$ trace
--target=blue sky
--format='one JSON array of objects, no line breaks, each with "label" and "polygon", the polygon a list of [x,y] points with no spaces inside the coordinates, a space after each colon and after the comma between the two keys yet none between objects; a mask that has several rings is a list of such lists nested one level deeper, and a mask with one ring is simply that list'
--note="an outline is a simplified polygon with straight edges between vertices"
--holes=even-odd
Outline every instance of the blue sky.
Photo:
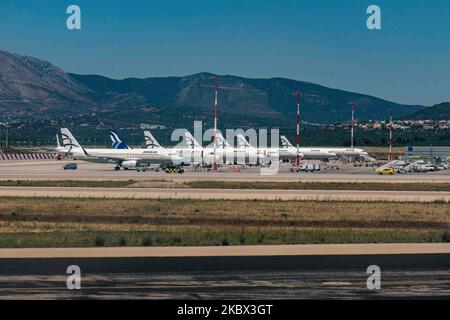
[{"label": "blue sky", "polygon": [[[251,77],[284,77],[312,82],[331,87],[365,93],[402,103],[429,105],[450,100],[450,0],[394,0],[387,1],[343,0],[277,1],[260,0],[186,1],[116,0],[74,1],[56,0],[0,0],[0,49],[45,59],[70,72],[85,74],[99,74],[115,78],[184,75],[205,71]],[[71,4],[80,5],[82,13],[82,31],[69,31],[66,27],[66,7]],[[366,28],[366,8],[372,4],[380,5],[382,12],[382,30],[372,32]]]}]

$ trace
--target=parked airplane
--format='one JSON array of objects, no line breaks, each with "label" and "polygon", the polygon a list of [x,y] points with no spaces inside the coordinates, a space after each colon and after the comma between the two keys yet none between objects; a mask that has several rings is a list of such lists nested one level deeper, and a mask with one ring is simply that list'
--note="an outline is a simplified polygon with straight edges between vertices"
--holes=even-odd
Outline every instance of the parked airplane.
[{"label": "parked airplane", "polygon": [[[362,158],[368,161],[374,161],[375,159],[369,156],[363,149],[355,148],[334,148],[312,147],[309,148],[305,147],[299,147],[299,156],[303,159],[315,159],[319,160],[321,159],[326,160],[336,158],[347,158],[351,157]],[[257,150],[258,157],[264,156],[272,159],[278,156],[282,160],[295,159],[297,154],[297,148],[293,146],[285,136],[280,136],[281,144],[280,148],[256,148],[250,145],[242,134],[237,134],[238,144],[240,148],[246,148],[250,150]]]},{"label": "parked airplane", "polygon": [[[116,131],[112,130],[108,132],[110,132],[110,137],[112,141],[112,146],[110,146],[114,149],[130,149],[126,143],[122,140]],[[59,160],[68,155],[68,149],[63,146],[61,146],[59,136],[60,135],[56,134],[56,140],[57,144],[56,148],[52,149],[57,153],[57,159]]]},{"label": "parked airplane", "polygon": [[[302,147],[298,149],[300,153],[304,159],[327,159],[336,158],[336,154],[330,150],[323,150],[320,148],[308,148]],[[289,140],[284,136],[280,137],[282,147],[281,150],[287,154],[285,155],[290,155],[292,159],[295,159],[297,152],[297,148],[291,144]]]},{"label": "parked airplane", "polygon": [[61,160],[63,158],[67,156],[68,151],[69,150],[62,146],[61,147],[59,136],[60,135],[56,134],[56,144],[57,144],[55,148],[51,150],[57,153],[56,158],[57,160]]},{"label": "parked airplane", "polygon": [[245,150],[246,153],[245,156],[252,164],[261,164],[266,163],[266,155],[269,156],[269,155],[266,149],[266,154],[264,154],[263,150],[260,149],[253,146],[248,142],[243,134],[237,134],[236,136],[237,142],[237,146],[239,150]]},{"label": "parked airplane", "polygon": [[130,149],[130,148],[121,138],[118,133],[114,130],[110,130],[109,133],[110,133],[110,137],[112,141],[112,148],[115,149]]},{"label": "parked airplane", "polygon": [[181,165],[187,165],[194,164],[205,165],[204,161],[203,152],[203,148],[186,129],[184,136],[185,145],[180,145],[170,148],[166,148],[161,146],[159,142],[153,136],[150,131],[144,131],[144,136],[146,144],[147,149],[164,150],[168,150],[173,153],[177,155],[181,160]]},{"label": "parked airplane", "polygon": [[[375,159],[369,156],[367,152],[362,149],[358,148],[338,148],[330,147],[332,148],[322,147],[300,147],[299,150],[305,159],[323,159],[344,158],[348,158],[352,157],[357,158],[362,158],[368,161],[374,161]],[[281,140],[282,148],[287,152],[295,156],[297,152],[297,148],[293,146],[285,136],[281,136]]]},{"label": "parked airplane", "polygon": [[68,153],[72,155],[74,159],[77,159],[94,162],[109,162],[116,163],[115,171],[121,168],[128,169],[136,169],[139,171],[144,171],[152,164],[166,165],[179,164],[182,159],[176,155],[173,151],[164,149],[160,150],[138,149],[116,149],[94,148],[83,148],[67,128],[62,128],[61,133],[64,147],[68,149]]},{"label": "parked airplane", "polygon": [[[231,145],[223,136],[219,130],[216,134],[216,159],[217,163],[222,164],[238,164],[242,165],[249,164],[257,164],[258,158],[256,152],[253,150],[249,150],[245,148],[237,148]],[[207,158],[214,159],[214,140],[204,149]]]},{"label": "parked airplane", "polygon": [[[249,150],[253,150],[257,153],[258,157],[265,160],[265,162],[270,162],[276,159],[284,161],[294,159],[296,158],[296,149],[294,154],[290,148],[278,147],[260,147],[256,148],[251,145],[241,133],[237,135],[238,144],[240,148],[248,148]],[[299,153],[300,158],[304,158],[304,155],[301,153]],[[282,141],[282,147],[283,145],[283,139]]]},{"label": "parked airplane", "polygon": [[[225,139],[219,131],[216,136],[216,162],[219,164],[256,164],[260,160],[266,157],[263,155],[258,155],[258,150],[254,148],[236,148],[230,145]],[[187,129],[184,133],[184,138],[185,146],[178,146],[170,149],[183,159],[182,162],[186,165],[190,164],[208,166],[212,165],[214,158],[214,142],[204,148],[194,137]],[[144,135],[146,142],[147,148],[163,148],[156,140],[149,131],[145,131]]]},{"label": "parked airplane", "polygon": [[144,135],[146,146],[149,149],[157,149],[162,148],[162,147],[154,137],[151,133],[150,131],[144,131]]}]

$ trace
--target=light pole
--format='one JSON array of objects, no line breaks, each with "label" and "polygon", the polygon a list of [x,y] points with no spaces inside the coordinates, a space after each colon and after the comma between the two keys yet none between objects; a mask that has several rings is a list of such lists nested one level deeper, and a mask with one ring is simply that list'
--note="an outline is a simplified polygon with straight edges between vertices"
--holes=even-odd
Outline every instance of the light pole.
[{"label": "light pole", "polygon": [[216,154],[217,150],[216,151],[217,139],[217,132],[218,112],[218,79],[220,79],[216,76],[212,77],[214,81],[215,94],[214,105],[214,134],[213,155],[214,156],[213,163],[213,172],[217,172],[217,164],[216,160],[217,160]]},{"label": "light pole", "polygon": [[353,150],[354,146],[354,134],[355,120],[354,115],[355,117],[355,110],[356,106],[354,102],[351,102],[352,110],[351,128],[351,147]]},{"label": "light pole", "polygon": [[3,153],[8,150],[8,142],[9,144],[8,137],[8,124],[6,123],[0,123],[0,125],[5,127],[5,146],[3,147],[1,136],[1,129],[0,132],[0,149],[2,153]]},{"label": "light pole", "polygon": [[296,129],[296,149],[297,147],[296,154],[296,166],[299,167],[300,165],[300,153],[299,149],[300,145],[300,102],[301,92],[297,91],[299,92],[294,92],[293,95],[297,97],[297,110]]},{"label": "light pole", "polygon": [[8,139],[9,141],[9,137],[8,124],[6,124],[5,127],[6,132],[5,135],[5,148],[8,153],[9,142]]},{"label": "light pole", "polygon": [[389,109],[390,122],[389,123],[389,160],[392,161],[393,159],[392,151],[393,141],[393,110],[391,109]]}]

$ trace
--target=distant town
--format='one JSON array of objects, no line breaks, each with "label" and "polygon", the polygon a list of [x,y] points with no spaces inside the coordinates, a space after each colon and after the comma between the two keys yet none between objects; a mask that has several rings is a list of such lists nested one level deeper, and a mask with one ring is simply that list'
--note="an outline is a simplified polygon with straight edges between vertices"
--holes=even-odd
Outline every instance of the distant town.
[{"label": "distant town", "polygon": [[[450,120],[398,120],[391,123],[388,121],[383,121],[372,120],[368,121],[355,121],[355,127],[360,129],[367,130],[375,130],[384,128],[388,129],[390,125],[392,125],[392,129],[397,130],[437,130],[441,129],[443,130],[450,129]],[[352,124],[349,122],[345,122],[343,123],[338,123],[327,125],[326,128],[331,130],[338,129],[350,129]]]},{"label": "distant town", "polygon": [[[55,134],[60,127],[73,128],[82,142],[88,145],[108,145],[110,141],[108,136],[105,132],[110,129],[115,129],[122,133],[133,145],[139,145],[143,143],[143,130],[150,130],[164,145],[171,145],[176,144],[170,138],[170,132],[178,127],[158,123],[114,123],[104,122],[91,116],[79,115],[60,120],[20,118],[22,119],[5,118],[0,119],[0,147],[4,150],[7,145],[20,147],[39,146],[50,146],[55,144]],[[450,120],[396,120],[391,123],[387,120],[377,120],[361,121],[355,120],[355,144],[359,146],[387,146],[389,126],[392,125],[394,145],[399,146],[419,145],[426,146],[444,146],[450,144]],[[315,145],[328,146],[346,146],[350,144],[351,121],[340,123],[324,124],[301,122],[301,143],[305,146]],[[289,139],[294,139],[295,128],[291,126],[279,127],[280,133],[286,135]]]}]

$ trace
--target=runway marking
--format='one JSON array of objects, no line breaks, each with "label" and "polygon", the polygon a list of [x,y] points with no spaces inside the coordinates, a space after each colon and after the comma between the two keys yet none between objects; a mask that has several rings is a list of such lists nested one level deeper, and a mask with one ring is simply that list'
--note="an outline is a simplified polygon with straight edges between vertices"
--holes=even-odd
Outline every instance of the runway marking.
[{"label": "runway marking", "polygon": [[215,246],[203,247],[117,247],[95,248],[35,248],[13,249],[0,249],[0,259],[10,259],[17,258],[21,259],[38,258],[111,258],[166,257],[213,257],[246,256],[321,256],[344,255],[391,255],[414,254],[450,254],[450,243],[401,243],[397,244],[337,244],[295,245],[266,245],[244,246],[214,247]]},{"label": "runway marking", "polygon": [[324,286],[350,286],[354,284],[350,282],[340,282],[336,281],[334,282],[322,282],[321,285]]}]

